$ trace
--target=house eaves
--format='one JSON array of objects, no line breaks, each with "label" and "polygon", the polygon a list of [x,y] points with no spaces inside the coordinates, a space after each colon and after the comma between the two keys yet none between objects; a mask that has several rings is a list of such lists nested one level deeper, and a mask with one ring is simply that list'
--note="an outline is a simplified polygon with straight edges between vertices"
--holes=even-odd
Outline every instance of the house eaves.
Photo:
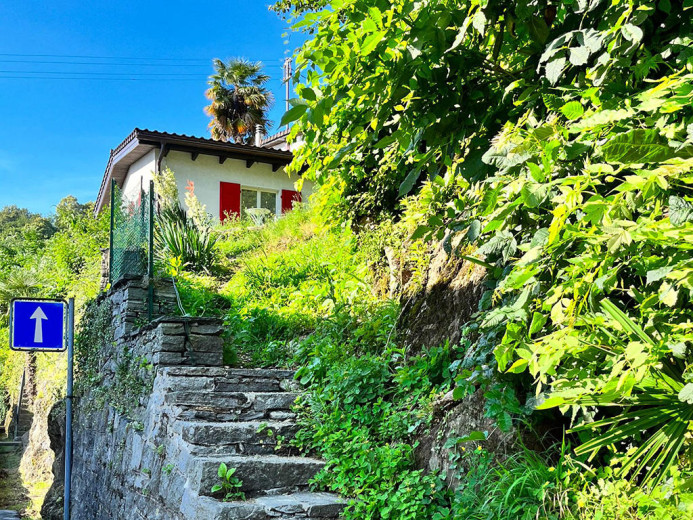
[{"label": "house eaves", "polygon": [[193,161],[199,154],[217,156],[221,165],[228,159],[245,160],[249,166],[256,162],[269,164],[276,170],[289,164],[294,157],[291,152],[262,147],[218,141],[179,134],[154,131],[136,128],[126,139],[110,152],[109,158],[99,191],[95,207],[96,215],[109,204],[111,179],[115,180],[118,186],[122,187],[130,167],[133,163],[152,150],[159,150],[157,165],[158,170],[162,159],[172,150],[190,153]]}]

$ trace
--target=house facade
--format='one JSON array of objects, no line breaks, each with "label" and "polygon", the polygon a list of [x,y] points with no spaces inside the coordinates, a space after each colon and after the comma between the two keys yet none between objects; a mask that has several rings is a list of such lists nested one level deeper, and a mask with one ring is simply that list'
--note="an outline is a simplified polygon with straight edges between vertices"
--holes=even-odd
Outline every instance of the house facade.
[{"label": "house facade", "polygon": [[263,208],[278,216],[291,209],[294,203],[306,200],[312,191],[312,182],[305,181],[299,193],[294,185],[299,178],[295,175],[289,176],[284,169],[292,161],[292,156],[283,133],[267,138],[256,146],[237,144],[164,132],[136,129],[111,152],[98,195],[95,211],[99,212],[110,205],[111,179],[115,180],[124,197],[132,201],[137,201],[143,191],[147,191],[153,174],[169,168],[174,172],[180,198],[183,203],[186,188],[192,181],[196,196],[214,218],[222,221],[229,216],[245,216],[245,209]]}]

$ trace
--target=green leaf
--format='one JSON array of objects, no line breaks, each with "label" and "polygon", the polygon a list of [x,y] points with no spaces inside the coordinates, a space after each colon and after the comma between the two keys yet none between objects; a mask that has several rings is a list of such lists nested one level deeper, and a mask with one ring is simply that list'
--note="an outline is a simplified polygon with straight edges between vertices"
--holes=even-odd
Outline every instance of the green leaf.
[{"label": "green leaf", "polygon": [[481,223],[477,218],[471,222],[468,230],[466,234],[466,239],[471,242],[473,242],[480,236],[481,232]]},{"label": "green leaf", "polygon": [[534,41],[540,44],[545,44],[548,38],[549,34],[549,28],[546,23],[543,17],[539,16],[533,16],[528,20],[528,25],[529,31],[531,36]]},{"label": "green leaf", "polygon": [[506,262],[517,250],[517,242],[513,235],[509,232],[505,230],[497,233],[478,249],[477,252],[484,255],[500,254]]},{"label": "green leaf", "polygon": [[[545,94],[541,97],[547,109],[555,112],[559,111],[563,104],[563,100],[560,97],[553,94]],[[533,90],[537,90],[535,89],[532,87]]]},{"label": "green leaf", "polygon": [[688,383],[681,389],[678,395],[679,401],[687,403],[693,405],[693,383]]},{"label": "green leaf", "polygon": [[682,198],[673,195],[669,197],[669,216],[671,224],[675,226],[679,226],[687,222],[693,222],[693,203],[689,202]]},{"label": "green leaf", "polygon": [[528,360],[524,359],[518,359],[508,368],[506,372],[509,373],[522,373],[526,368],[528,364]]},{"label": "green leaf", "polygon": [[512,428],[512,418],[509,413],[504,411],[500,416],[496,418],[499,427],[501,431],[505,432],[509,432]]},{"label": "green leaf", "polygon": [[381,11],[376,7],[369,7],[368,11],[370,16],[376,23],[378,27],[382,27],[383,25],[383,19]]},{"label": "green leaf", "polygon": [[603,35],[600,31],[593,29],[587,29],[580,32],[578,38],[579,42],[582,37],[582,44],[589,50],[591,54],[595,53],[601,49],[603,41]]},{"label": "green leaf", "polygon": [[495,266],[480,259],[471,256],[465,255],[459,255],[459,258],[481,266],[486,268],[487,269],[492,271],[496,269],[496,267]]},{"label": "green leaf", "polygon": [[626,39],[634,43],[638,43],[642,41],[643,35],[643,31],[638,27],[630,23],[624,24],[621,28],[621,32]]},{"label": "green leaf", "polygon": [[411,170],[401,184],[399,188],[399,196],[401,197],[408,194],[411,190],[418,179],[420,175],[421,171],[419,168],[414,168],[416,169]]},{"label": "green leaf", "polygon": [[304,115],[307,110],[307,105],[297,105],[292,108],[284,114],[282,118],[279,126],[284,126],[299,119]]},{"label": "green leaf", "polygon": [[535,408],[538,410],[543,410],[553,408],[565,404],[565,398],[558,396],[552,396],[540,402]]},{"label": "green leaf", "polygon": [[385,148],[391,144],[397,141],[397,137],[394,133],[390,135],[386,136],[379,140],[374,146],[374,148],[381,149]]},{"label": "green leaf", "polygon": [[418,226],[417,228],[411,236],[410,239],[413,241],[420,239],[432,230],[430,227],[421,225],[423,226]]},{"label": "green leaf", "polygon": [[575,47],[570,48],[569,53],[569,60],[572,65],[576,66],[580,66],[584,65],[588,62],[590,54],[590,50],[585,46]]},{"label": "green leaf", "polygon": [[579,101],[571,101],[562,106],[560,110],[565,117],[570,120],[574,120],[580,118],[584,113],[584,109],[582,105]]},{"label": "green leaf", "polygon": [[667,140],[661,136],[657,130],[653,129],[636,129],[612,137],[602,148],[605,161],[623,164],[634,164],[656,162],[662,162],[674,156],[674,151],[668,144]]},{"label": "green leaf", "polygon": [[465,387],[461,386],[456,386],[453,391],[453,399],[456,400],[460,400],[467,396],[468,394],[467,390]]},{"label": "green leaf", "polygon": [[654,340],[647,335],[643,329],[610,300],[605,299],[600,302],[601,309],[613,319],[618,322],[625,331],[640,338],[644,342],[654,347],[655,343]]},{"label": "green leaf", "polygon": [[[460,28],[452,45],[446,52],[453,50],[462,44],[466,36],[467,31],[470,23],[468,18]],[[417,56],[412,55],[413,60],[422,53],[417,50]]]},{"label": "green leaf", "polygon": [[546,179],[543,170],[536,164],[528,161],[527,165],[530,171],[531,176],[536,182],[543,183]]},{"label": "green leaf", "polygon": [[214,493],[218,492],[218,491],[222,490],[222,486],[218,484],[216,485],[215,485],[211,488],[211,492]]},{"label": "green leaf", "polygon": [[548,191],[546,186],[541,184],[529,182],[529,183],[524,184],[521,190],[521,194],[523,198],[524,205],[530,208],[537,208],[546,198]]},{"label": "green leaf", "polygon": [[676,305],[678,298],[678,292],[675,287],[664,281],[660,287],[659,292],[659,300],[664,304],[670,307],[674,307]]},{"label": "green leaf", "polygon": [[648,271],[646,275],[646,284],[648,285],[651,283],[661,280],[673,270],[673,266],[665,266],[660,268]]},{"label": "green leaf", "polygon": [[483,36],[485,32],[485,26],[487,19],[483,11],[479,10],[474,16],[472,22],[472,26]]},{"label": "green leaf", "polygon": [[489,435],[485,432],[477,431],[473,431],[468,434],[464,436],[455,439],[456,443],[460,443],[476,441],[485,441]]},{"label": "green leaf", "polygon": [[301,90],[300,94],[303,99],[310,101],[316,101],[317,97],[314,90],[310,87],[306,87]]},{"label": "green leaf", "polygon": [[549,230],[546,228],[540,228],[534,234],[530,243],[530,247],[543,247],[547,243],[549,235]]},{"label": "green leaf", "polygon": [[220,478],[224,478],[228,469],[226,464],[222,462],[219,467],[218,470],[218,475]]},{"label": "green leaf", "polygon": [[611,238],[607,242],[608,251],[613,254],[617,253],[621,249],[630,245],[633,241],[632,236],[628,230],[624,228],[614,228],[614,232],[611,234]]},{"label": "green leaf", "polygon": [[226,481],[231,480],[232,476],[235,474],[236,470],[236,468],[229,468],[226,474]]},{"label": "green leaf", "polygon": [[361,52],[363,55],[367,55],[374,51],[378,44],[384,39],[385,31],[379,31],[374,33],[373,33],[366,37],[361,46]]},{"label": "green leaf", "polygon": [[560,57],[562,58],[557,58],[547,63],[545,69],[545,74],[548,81],[553,85],[557,83],[561,76],[564,70],[566,62],[566,58]]},{"label": "green leaf", "polygon": [[533,315],[529,330],[529,334],[532,335],[540,331],[549,319],[543,314],[538,312],[534,312]]},{"label": "green leaf", "polygon": [[682,342],[677,342],[675,343],[671,343],[667,344],[667,348],[671,351],[673,356],[679,359],[685,359],[687,351],[686,344]]}]

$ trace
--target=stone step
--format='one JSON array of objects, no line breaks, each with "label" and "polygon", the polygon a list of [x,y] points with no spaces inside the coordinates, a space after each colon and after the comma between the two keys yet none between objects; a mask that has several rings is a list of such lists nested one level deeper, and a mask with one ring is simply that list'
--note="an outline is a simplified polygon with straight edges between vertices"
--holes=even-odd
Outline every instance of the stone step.
[{"label": "stone step", "polygon": [[200,367],[178,366],[160,368],[160,374],[163,379],[161,388],[165,391],[196,391],[219,392],[279,392],[294,391],[298,389],[297,383],[293,379],[295,371],[285,370],[251,369],[236,369],[224,367]]},{"label": "stone step", "polygon": [[273,455],[285,455],[291,453],[289,442],[295,435],[299,428],[296,424],[287,421],[281,422],[270,421],[266,422],[257,421],[228,423],[210,422],[192,422],[178,421],[174,426],[175,430],[181,435],[182,440],[188,444],[187,450],[194,456],[205,455]]},{"label": "stone step", "polygon": [[249,496],[264,495],[293,492],[300,490],[306,490],[309,482],[325,465],[323,461],[306,457],[290,457],[275,455],[264,455],[244,456],[237,455],[233,456],[200,457],[197,461],[199,472],[198,488],[194,491],[201,495],[211,495],[211,488],[219,482],[218,469],[222,462],[230,468],[236,468],[235,476],[243,482],[241,490]]},{"label": "stone step", "polygon": [[196,500],[185,501],[181,509],[189,520],[267,520],[312,519],[333,520],[338,519],[340,514],[346,506],[346,501],[331,493],[319,492],[301,492],[292,494],[260,497],[244,502],[229,502],[225,503],[212,498],[198,496]]},{"label": "stone step", "polygon": [[178,409],[176,416],[182,420],[225,421],[282,420],[287,420],[296,417],[290,410],[298,395],[290,392],[220,392],[198,391],[180,391],[167,393],[164,401]]}]

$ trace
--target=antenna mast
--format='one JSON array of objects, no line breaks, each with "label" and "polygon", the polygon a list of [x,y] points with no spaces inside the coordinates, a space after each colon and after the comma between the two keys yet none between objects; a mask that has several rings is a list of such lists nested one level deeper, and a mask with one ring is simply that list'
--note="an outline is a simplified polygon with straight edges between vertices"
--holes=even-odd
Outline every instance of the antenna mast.
[{"label": "antenna mast", "polygon": [[[291,83],[292,71],[292,58],[289,57],[284,60],[283,71],[283,80],[285,84],[286,94],[285,103],[286,101],[286,111],[289,111],[290,107]],[[287,124],[287,131],[289,127]]]}]

